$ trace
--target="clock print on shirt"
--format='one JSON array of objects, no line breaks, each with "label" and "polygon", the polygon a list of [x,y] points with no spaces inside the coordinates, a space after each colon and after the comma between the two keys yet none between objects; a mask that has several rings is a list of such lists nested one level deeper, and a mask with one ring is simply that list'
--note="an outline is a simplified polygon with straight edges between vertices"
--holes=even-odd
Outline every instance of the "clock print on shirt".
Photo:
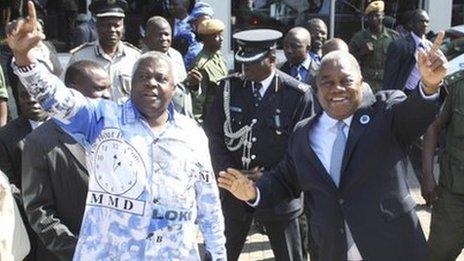
[{"label": "clock print on shirt", "polygon": [[[107,193],[115,195],[124,195],[136,185],[139,177],[145,174],[145,170],[143,161],[140,155],[135,148],[123,140],[110,138],[102,141],[98,144],[93,157],[94,163],[93,161],[95,179],[101,188]],[[137,189],[130,195],[126,195],[130,197],[137,197],[142,192]],[[138,187],[144,187],[139,185]]]}]

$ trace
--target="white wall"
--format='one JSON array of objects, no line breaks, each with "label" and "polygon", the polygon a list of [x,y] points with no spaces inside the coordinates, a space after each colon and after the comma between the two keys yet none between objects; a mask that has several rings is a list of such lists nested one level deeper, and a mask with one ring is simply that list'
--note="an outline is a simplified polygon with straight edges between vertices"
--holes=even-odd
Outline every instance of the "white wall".
[{"label": "white wall", "polygon": [[231,36],[231,0],[203,0],[201,1],[209,3],[212,7],[215,13],[214,18],[219,19],[225,24],[224,39],[222,50],[228,60],[229,68],[234,61],[229,61],[233,54],[230,50],[231,48],[231,44],[230,40]]},{"label": "white wall", "polygon": [[452,5],[453,0],[425,0],[425,8],[429,14],[430,20],[430,30],[436,32],[440,30],[444,30],[448,29],[451,25],[451,21]]}]

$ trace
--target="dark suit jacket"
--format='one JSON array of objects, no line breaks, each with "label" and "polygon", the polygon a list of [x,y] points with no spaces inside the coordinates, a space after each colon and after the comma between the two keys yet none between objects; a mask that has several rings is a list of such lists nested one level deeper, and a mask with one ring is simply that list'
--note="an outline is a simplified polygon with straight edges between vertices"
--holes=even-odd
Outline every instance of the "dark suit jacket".
[{"label": "dark suit jacket", "polygon": [[[406,151],[409,145],[421,135],[432,121],[439,109],[438,102],[424,100],[417,91],[407,99],[403,92],[391,91],[365,97],[362,107],[353,115],[342,165],[340,186],[337,188],[330,176],[309,144],[309,131],[322,113],[304,120],[298,124],[289,142],[289,149],[285,160],[281,162],[275,172],[264,174],[257,184],[261,192],[260,207],[267,207],[279,198],[286,198],[299,195],[300,191],[312,194],[308,204],[312,215],[310,221],[312,236],[318,248],[321,260],[333,261],[346,260],[347,247],[344,226],[344,219],[348,224],[358,248],[364,260],[427,260],[427,247],[424,235],[414,210],[415,202],[409,193],[406,177],[407,171]],[[359,119],[366,115],[371,119],[363,125]]]},{"label": "dark suit jacket", "polygon": [[0,170],[4,172],[9,179],[10,183],[14,185],[19,189],[21,189],[21,155],[24,145],[24,139],[32,130],[31,125],[25,117],[19,116],[21,117],[16,118],[0,129]]},{"label": "dark suit jacket", "polygon": [[86,169],[85,154],[84,148],[60,128],[50,119],[26,137],[23,155],[22,180],[22,193],[27,216],[32,227],[46,247],[56,257],[53,259],[66,260],[71,260],[74,252],[85,207],[88,183],[88,173]]},{"label": "dark suit jacket", "polygon": [[22,180],[21,170],[22,164],[22,153],[24,146],[24,139],[32,130],[31,125],[25,117],[20,116],[0,129],[0,168],[8,177],[11,183],[17,188],[14,192],[15,199],[18,205],[19,209],[27,230],[31,245],[31,251],[25,260],[49,260],[50,254],[39,240],[28,222],[23,205],[23,200],[20,193]]},{"label": "dark suit jacket", "polygon": [[[227,79],[230,84],[230,114],[233,131],[236,131],[251,123],[253,119],[258,120],[252,129],[253,143],[251,150],[252,159],[250,163],[250,169],[259,166],[268,170],[276,166],[285,154],[289,138],[296,123],[302,119],[313,114],[312,90],[307,85],[297,81],[288,75],[278,70],[275,72],[278,76],[273,79],[258,107],[254,106],[251,82],[241,78],[231,76]],[[221,90],[215,99],[210,110],[215,112],[205,118],[205,127],[208,137],[212,163],[215,174],[230,167],[242,170],[242,147],[235,151],[230,151],[225,147],[224,124],[225,120],[223,89],[225,80],[221,84]],[[262,221],[291,220],[302,213],[301,199],[293,199],[265,210],[255,211],[226,191],[221,191],[224,215],[228,218],[239,220],[243,219],[252,214]],[[307,88],[306,93],[301,89]],[[276,80],[278,88],[276,92]]]},{"label": "dark suit jacket", "polygon": [[413,37],[409,33],[405,38],[401,38],[391,43],[388,48],[384,74],[384,83],[383,90],[387,90],[396,89],[403,90],[408,78],[416,63],[415,53],[416,49],[415,43]]},{"label": "dark suit jacket", "polygon": [[[306,79],[303,80],[303,82],[311,86],[313,89],[315,91],[317,87],[316,84],[316,77],[320,66],[313,60],[311,60],[311,61],[308,74],[306,78]],[[280,70],[290,75],[291,69],[291,65],[287,60],[280,68]]]}]

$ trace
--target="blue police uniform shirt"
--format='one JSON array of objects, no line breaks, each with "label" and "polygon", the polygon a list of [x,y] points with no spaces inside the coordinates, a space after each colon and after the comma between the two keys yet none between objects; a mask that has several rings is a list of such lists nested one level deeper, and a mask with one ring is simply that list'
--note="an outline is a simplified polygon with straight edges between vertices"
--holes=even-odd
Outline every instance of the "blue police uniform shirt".
[{"label": "blue police uniform shirt", "polygon": [[200,260],[196,239],[196,221],[203,234],[207,250],[211,253],[213,260],[226,260],[224,229],[224,223],[217,186],[211,165],[207,139],[203,131],[194,121],[174,112],[171,105],[169,111],[169,117],[166,129],[159,133],[153,132],[144,118],[136,108],[130,99],[121,105],[106,100],[85,98],[81,93],[67,88],[40,63],[32,65],[29,69],[15,67],[15,72],[29,91],[54,118],[61,127],[75,138],[86,150],[87,167],[90,176],[86,207],[75,253],[74,260],[98,260],[107,259],[130,260]]},{"label": "blue police uniform shirt", "polygon": [[193,69],[191,67],[196,57],[203,47],[202,43],[197,41],[194,33],[193,33],[191,25],[188,23],[189,17],[182,20],[176,19],[175,23],[174,32],[174,39],[185,39],[188,45],[187,53],[184,56],[184,62],[187,70]]}]

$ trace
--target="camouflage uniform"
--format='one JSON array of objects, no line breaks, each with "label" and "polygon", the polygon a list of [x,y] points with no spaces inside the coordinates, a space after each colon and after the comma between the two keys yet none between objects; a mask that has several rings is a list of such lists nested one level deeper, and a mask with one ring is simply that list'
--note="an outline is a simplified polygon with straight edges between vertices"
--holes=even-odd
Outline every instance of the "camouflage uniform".
[{"label": "camouflage uniform", "polygon": [[446,140],[444,148],[440,156],[440,174],[438,190],[438,200],[433,204],[429,242],[431,253],[430,260],[455,260],[462,250],[464,246],[464,71],[460,71],[448,77],[445,82],[448,87],[449,94],[439,117],[440,126],[444,128]]},{"label": "camouflage uniform", "polygon": [[360,61],[361,69],[364,80],[370,85],[374,93],[382,89],[385,64],[387,57],[387,52],[389,44],[393,41],[399,38],[399,34],[395,31],[388,28],[384,27],[382,33],[378,36],[373,33],[368,29],[362,30],[354,35],[349,45],[351,52],[356,53],[369,42],[373,42],[373,51],[363,57],[363,60]]}]

